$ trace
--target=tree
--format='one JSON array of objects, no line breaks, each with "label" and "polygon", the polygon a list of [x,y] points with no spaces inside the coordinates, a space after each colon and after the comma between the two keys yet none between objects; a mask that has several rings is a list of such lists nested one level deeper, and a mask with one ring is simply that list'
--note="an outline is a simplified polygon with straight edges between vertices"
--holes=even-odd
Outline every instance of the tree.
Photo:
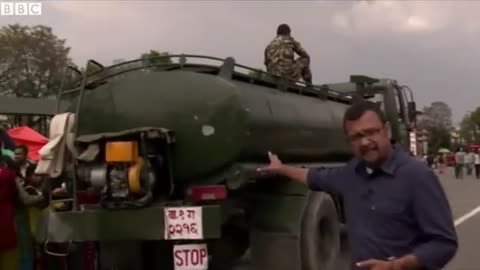
[{"label": "tree", "polygon": [[468,143],[479,143],[480,141],[480,107],[478,107],[472,112],[470,112],[465,115],[462,120],[460,124],[460,137]]},{"label": "tree", "polygon": [[440,148],[447,148],[447,149],[451,147],[451,143],[450,130],[445,128],[441,126],[434,126],[427,129],[430,135],[429,137],[428,135],[428,149],[430,149],[432,153],[437,153]]},{"label": "tree", "polygon": [[[166,57],[170,55],[168,52],[161,52],[161,53],[155,50],[150,50],[150,52],[141,54],[140,58],[144,60],[143,62],[145,66],[150,65],[166,65],[171,64],[173,63],[170,57]],[[161,56],[166,56],[164,57]],[[158,57],[163,57],[161,58]]]},{"label": "tree", "polygon": [[424,114],[424,125],[429,127],[434,126],[441,126],[448,129],[452,128],[452,112],[450,107],[445,103],[441,101],[436,101],[431,103],[431,105],[425,108],[423,112]]},{"label": "tree", "polygon": [[423,109],[423,114],[419,121],[419,127],[426,130],[428,135],[428,145],[431,152],[435,153],[441,148],[450,148],[451,137],[450,132],[452,129],[452,113],[450,107],[445,103],[440,101],[436,101],[431,103],[431,105]]},{"label": "tree", "polygon": [[473,131],[477,133],[479,133],[478,132],[480,128],[480,107],[478,107],[471,113],[470,117],[470,121],[472,125]]},{"label": "tree", "polygon": [[472,136],[474,135],[472,134],[473,128],[473,123],[471,122],[470,113],[467,113],[462,119],[460,123],[459,135],[461,139],[468,143],[469,143],[473,140]]},{"label": "tree", "polygon": [[43,25],[39,25],[31,27],[15,24],[4,26],[0,29],[0,94],[7,95],[13,95],[19,97],[42,97],[57,93],[66,70],[66,65],[72,63],[69,57],[70,48],[65,46],[66,39],[60,39],[53,33],[51,28]]}]

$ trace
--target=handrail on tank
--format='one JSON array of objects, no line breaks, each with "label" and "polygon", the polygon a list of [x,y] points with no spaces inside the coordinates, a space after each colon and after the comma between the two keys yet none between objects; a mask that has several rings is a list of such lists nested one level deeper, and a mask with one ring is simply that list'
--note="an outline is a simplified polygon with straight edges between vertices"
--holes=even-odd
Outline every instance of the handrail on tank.
[{"label": "handrail on tank", "polygon": [[409,92],[410,96],[410,101],[414,101],[413,91],[406,85],[403,85],[401,86],[402,90],[407,90]]},{"label": "handrail on tank", "polygon": [[[148,58],[140,58],[128,61],[123,62],[106,67],[91,73],[87,75],[87,78],[96,76],[97,75],[122,66],[127,66],[133,63],[142,63],[142,65],[122,70],[117,73],[112,73],[107,75],[91,81],[87,83],[87,85],[113,77],[117,75],[136,70],[149,68],[154,67],[171,65],[172,64],[158,63],[154,64],[155,60],[167,58],[173,58],[178,57],[180,66],[184,65],[186,61],[186,57],[207,59],[220,61],[223,63],[224,59],[216,57],[197,55],[191,55],[180,54],[176,55],[167,55]],[[73,89],[65,91],[66,95],[72,92],[77,92],[80,90],[78,87]],[[99,63],[92,59],[88,60],[96,63]]]},{"label": "handrail on tank", "polygon": [[[168,66],[173,64],[155,63],[155,60],[170,58],[180,58],[180,63],[172,63],[175,65],[180,65],[182,68],[187,58],[193,58],[215,60],[224,63],[226,60],[216,57],[200,55],[179,54],[177,55],[172,55],[158,56],[150,58],[141,58],[120,63],[109,66],[89,74],[85,78],[85,85],[89,85],[125,73],[136,70],[162,66]],[[321,86],[311,85],[301,81],[297,81],[284,78],[287,83],[305,88],[310,88],[316,91],[320,94],[324,93],[327,95],[337,96],[339,98],[346,98],[347,100],[351,100],[351,96]],[[283,78],[267,72],[240,64],[234,63],[234,67],[242,68],[247,70],[252,71],[274,78]],[[95,79],[95,76],[122,66],[127,66],[133,63],[143,63],[141,65],[116,72],[108,73],[104,76]],[[68,94],[80,91],[79,87],[64,92],[64,94]],[[210,67],[220,69],[222,65],[216,66],[212,66]],[[93,80],[87,82],[88,78],[93,78]],[[247,73],[244,75],[255,78]],[[274,83],[281,83],[282,79]],[[197,65],[201,63],[193,63]],[[182,63],[181,59],[185,61]],[[92,62],[96,63],[93,59]]]},{"label": "handrail on tank", "polygon": [[[89,66],[90,63],[96,64],[103,68],[103,66],[94,60],[90,59],[87,63],[83,77],[79,96],[77,102],[75,111],[74,132],[74,140],[76,139],[78,132],[79,113],[81,106],[82,101],[85,90],[86,82],[88,74]],[[72,186],[73,200],[72,210],[74,211],[78,210],[77,199],[77,184],[76,173],[75,175],[74,173]],[[75,158],[73,163],[74,169],[75,172],[76,170],[77,161]]]},{"label": "handrail on tank", "polygon": [[[105,68],[94,72],[88,75],[89,76],[93,76],[100,73],[104,72],[107,70],[113,69],[118,67],[140,62],[144,63],[147,62],[147,66],[142,65],[142,68],[146,68],[158,66],[167,65],[163,63],[158,64],[148,65],[148,62],[154,62],[154,60],[157,60],[167,58],[180,58],[178,59],[190,57],[191,58],[197,58],[214,60],[221,61],[223,64],[224,59],[216,57],[207,56],[199,55],[179,54],[176,54],[174,55],[167,55],[159,56],[148,58],[140,58],[128,61],[123,62],[105,67]],[[96,63],[98,63],[96,61],[92,60],[90,60]]]},{"label": "handrail on tank", "polygon": [[55,112],[58,113],[59,113],[60,105],[62,100],[61,99],[64,93],[63,89],[64,91],[65,84],[70,73],[70,71],[72,71],[78,74],[78,76],[82,76],[82,73],[76,67],[71,65],[67,65],[61,83],[61,85],[58,91],[57,96],[57,100]]},{"label": "handrail on tank", "polygon": [[[416,111],[416,106],[414,98],[413,91],[406,85],[405,85],[400,86],[400,87],[405,96],[405,98],[407,102],[407,111],[408,117],[410,121],[410,128],[413,129],[416,127],[416,116],[418,115],[418,111]],[[410,95],[410,99],[407,98],[407,91],[408,91]]]}]

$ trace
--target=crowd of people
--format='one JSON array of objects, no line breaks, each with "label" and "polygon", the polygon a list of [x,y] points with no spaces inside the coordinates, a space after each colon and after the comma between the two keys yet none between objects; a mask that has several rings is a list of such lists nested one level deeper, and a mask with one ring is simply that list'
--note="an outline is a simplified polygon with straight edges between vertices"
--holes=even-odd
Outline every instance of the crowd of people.
[{"label": "crowd of people", "polygon": [[455,153],[455,177],[458,179],[463,179],[465,172],[467,176],[471,176],[475,172],[476,179],[480,179],[480,152],[478,149],[476,152],[470,150],[464,151],[463,148],[459,148]]},{"label": "crowd of people", "polygon": [[1,218],[0,227],[0,269],[42,269],[33,264],[40,263],[41,253],[41,249],[37,246],[33,240],[37,218],[40,212],[48,206],[48,198],[46,190],[45,183],[40,175],[35,174],[36,163],[28,158],[28,148],[24,145],[2,145],[2,152],[0,156],[0,214]]},{"label": "crowd of people", "polygon": [[453,165],[454,169],[455,179],[463,179],[465,175],[470,176],[475,175],[475,179],[480,179],[480,149],[475,150],[473,149],[469,149],[465,151],[462,147],[459,147],[456,152],[452,156],[452,162],[448,161],[450,153],[440,153],[436,156],[432,155],[425,156],[424,158],[430,167],[434,168],[438,173],[443,174],[446,168],[449,164]]}]

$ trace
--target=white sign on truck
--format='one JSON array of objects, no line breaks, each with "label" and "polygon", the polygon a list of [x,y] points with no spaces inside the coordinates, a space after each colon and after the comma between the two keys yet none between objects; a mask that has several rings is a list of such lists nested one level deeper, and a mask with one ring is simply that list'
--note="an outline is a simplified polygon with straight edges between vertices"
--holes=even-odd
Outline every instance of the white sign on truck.
[{"label": "white sign on truck", "polygon": [[174,259],[174,270],[208,270],[208,252],[206,244],[186,244],[184,245],[175,245],[173,253]]},{"label": "white sign on truck", "polygon": [[165,209],[164,215],[165,223],[165,239],[168,240],[191,239],[203,239],[202,208],[200,207],[170,207]]}]

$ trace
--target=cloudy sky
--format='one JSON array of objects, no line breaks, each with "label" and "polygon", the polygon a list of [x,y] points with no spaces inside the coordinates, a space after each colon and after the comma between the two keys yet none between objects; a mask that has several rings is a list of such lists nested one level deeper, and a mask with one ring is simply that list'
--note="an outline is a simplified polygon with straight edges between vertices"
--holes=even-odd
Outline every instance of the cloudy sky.
[{"label": "cloudy sky", "polygon": [[81,1],[43,1],[42,16],[28,17],[0,17],[0,25],[16,22],[29,25],[48,24],[59,37],[67,39],[67,43],[71,48],[71,56],[77,64],[83,66],[90,57],[108,65],[116,58],[132,59],[151,49],[176,53],[204,54],[220,57],[232,56],[240,63],[255,67],[262,67],[264,47],[274,36],[278,23],[289,23],[295,36],[311,55],[315,83],[328,83],[348,80],[350,73],[393,78],[413,89],[420,107],[437,100],[445,101],[453,108],[454,120],[458,121],[468,111],[480,106],[480,19],[480,2],[468,1],[393,1],[291,1],[187,1],[104,1],[86,0]]}]

